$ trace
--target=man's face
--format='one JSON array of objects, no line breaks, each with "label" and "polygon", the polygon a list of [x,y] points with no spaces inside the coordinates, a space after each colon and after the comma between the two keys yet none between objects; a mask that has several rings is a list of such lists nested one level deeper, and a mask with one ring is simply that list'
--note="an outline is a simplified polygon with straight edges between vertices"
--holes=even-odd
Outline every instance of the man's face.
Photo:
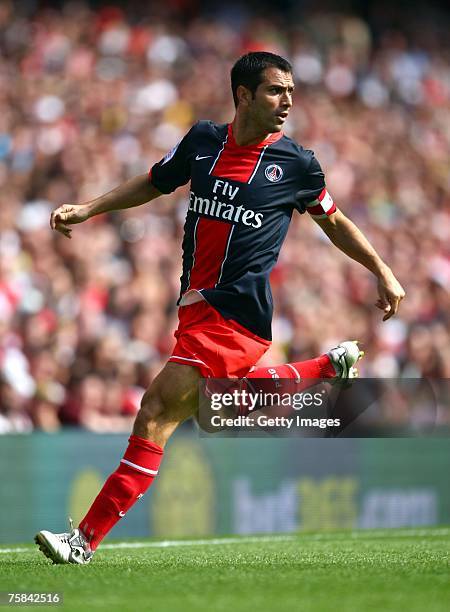
[{"label": "man's face", "polygon": [[263,75],[263,79],[257,88],[253,98],[249,102],[248,108],[251,119],[264,131],[269,133],[280,132],[287,117],[292,104],[292,97],[294,85],[291,73],[287,73],[277,68],[271,67],[264,70]]}]

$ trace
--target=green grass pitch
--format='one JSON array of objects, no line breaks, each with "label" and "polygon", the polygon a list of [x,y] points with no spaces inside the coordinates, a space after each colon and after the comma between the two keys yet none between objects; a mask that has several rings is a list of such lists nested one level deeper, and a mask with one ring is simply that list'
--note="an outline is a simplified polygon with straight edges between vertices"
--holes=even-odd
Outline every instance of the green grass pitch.
[{"label": "green grass pitch", "polygon": [[351,531],[308,533],[254,537],[233,537],[213,540],[183,541],[162,543],[149,540],[122,544],[111,541],[101,548],[91,564],[86,566],[52,565],[36,548],[13,546],[0,548],[0,591],[63,592],[63,606],[38,606],[44,610],[95,610],[213,612],[283,612],[287,611],[304,612],[358,612],[362,611],[441,612],[450,610],[450,528]]}]

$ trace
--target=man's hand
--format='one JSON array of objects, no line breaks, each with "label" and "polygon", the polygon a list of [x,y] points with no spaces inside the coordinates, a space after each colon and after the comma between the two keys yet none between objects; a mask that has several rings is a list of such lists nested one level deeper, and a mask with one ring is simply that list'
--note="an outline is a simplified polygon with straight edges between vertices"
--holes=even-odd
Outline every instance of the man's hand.
[{"label": "man's hand", "polygon": [[400,302],[405,296],[405,291],[395,277],[391,270],[388,267],[378,279],[378,290],[379,298],[375,305],[386,313],[383,318],[383,322],[387,320],[397,313]]},{"label": "man's hand", "polygon": [[58,231],[70,239],[72,230],[67,225],[77,224],[82,222],[89,218],[89,209],[88,205],[84,205],[64,204],[53,211],[51,215],[50,222],[51,228]]},{"label": "man's hand", "polygon": [[80,223],[87,219],[99,214],[113,211],[126,209],[144,204],[160,196],[161,192],[149,181],[148,173],[137,176],[120,185],[111,191],[92,200],[83,204],[65,204],[54,210],[51,215],[50,224],[51,228],[58,231],[70,239],[72,230],[67,226]]}]

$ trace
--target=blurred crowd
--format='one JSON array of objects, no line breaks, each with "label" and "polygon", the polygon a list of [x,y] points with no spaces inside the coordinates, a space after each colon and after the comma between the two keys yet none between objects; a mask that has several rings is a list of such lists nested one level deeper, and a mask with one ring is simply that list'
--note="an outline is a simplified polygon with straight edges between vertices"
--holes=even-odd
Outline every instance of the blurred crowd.
[{"label": "blurred crowd", "polygon": [[[376,306],[376,282],[369,272],[337,251],[308,216],[296,214],[271,281],[276,308],[273,327],[274,344],[261,363],[276,364],[319,355],[344,339],[359,338],[366,353],[360,376],[450,378],[450,59],[447,39],[438,35],[431,24],[418,24],[416,38],[388,25],[374,36],[369,23],[352,14],[314,13],[282,22],[279,12],[250,13],[240,4],[206,14],[200,11],[183,20],[173,17],[177,7],[137,19],[115,6],[94,9],[83,3],[68,3],[59,8],[20,13],[11,1],[0,1],[0,432],[56,431],[68,424],[99,432],[129,431],[143,392],[161,368],[174,345],[184,217],[187,209],[187,187],[144,206],[95,218],[74,229],[71,240],[49,229],[49,213],[61,203],[86,201],[147,170],[167,152],[199,118],[229,122],[234,112],[228,76],[233,62],[248,50],[270,50],[291,59],[297,88],[286,133],[315,152],[326,173],[328,189],[339,207],[359,225],[394,271],[408,293],[398,316],[384,323]],[[443,400],[437,413],[437,422],[450,424],[450,411]]]}]

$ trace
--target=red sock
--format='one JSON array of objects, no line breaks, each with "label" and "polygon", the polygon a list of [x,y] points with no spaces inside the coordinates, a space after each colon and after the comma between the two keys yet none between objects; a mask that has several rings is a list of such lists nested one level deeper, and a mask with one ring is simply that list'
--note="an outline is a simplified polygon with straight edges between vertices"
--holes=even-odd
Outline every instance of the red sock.
[{"label": "red sock", "polygon": [[307,386],[305,388],[317,383],[304,379],[332,378],[336,377],[336,371],[328,355],[325,354],[310,360],[279,365],[279,366],[255,368],[246,377],[247,379],[256,378],[263,379],[267,378],[296,379],[297,382],[304,381]]},{"label": "red sock", "polygon": [[90,542],[91,550],[95,550],[100,542],[113,527],[148,489],[157,473],[162,459],[163,449],[154,443],[132,434],[129,439],[129,445],[117,470],[109,477],[86,515],[80,523],[79,527]]},{"label": "red sock", "polygon": [[[254,393],[261,391],[275,391],[293,394],[298,393],[317,384],[317,379],[332,378],[336,377],[336,371],[328,355],[325,354],[311,360],[284,364],[277,366],[256,368],[246,375],[248,389]],[[279,382],[267,384],[270,388],[266,389],[264,385],[259,384],[257,387],[252,381],[254,379],[271,379],[275,381],[280,378]],[[245,407],[240,405],[239,414],[246,416],[250,411]]]}]

